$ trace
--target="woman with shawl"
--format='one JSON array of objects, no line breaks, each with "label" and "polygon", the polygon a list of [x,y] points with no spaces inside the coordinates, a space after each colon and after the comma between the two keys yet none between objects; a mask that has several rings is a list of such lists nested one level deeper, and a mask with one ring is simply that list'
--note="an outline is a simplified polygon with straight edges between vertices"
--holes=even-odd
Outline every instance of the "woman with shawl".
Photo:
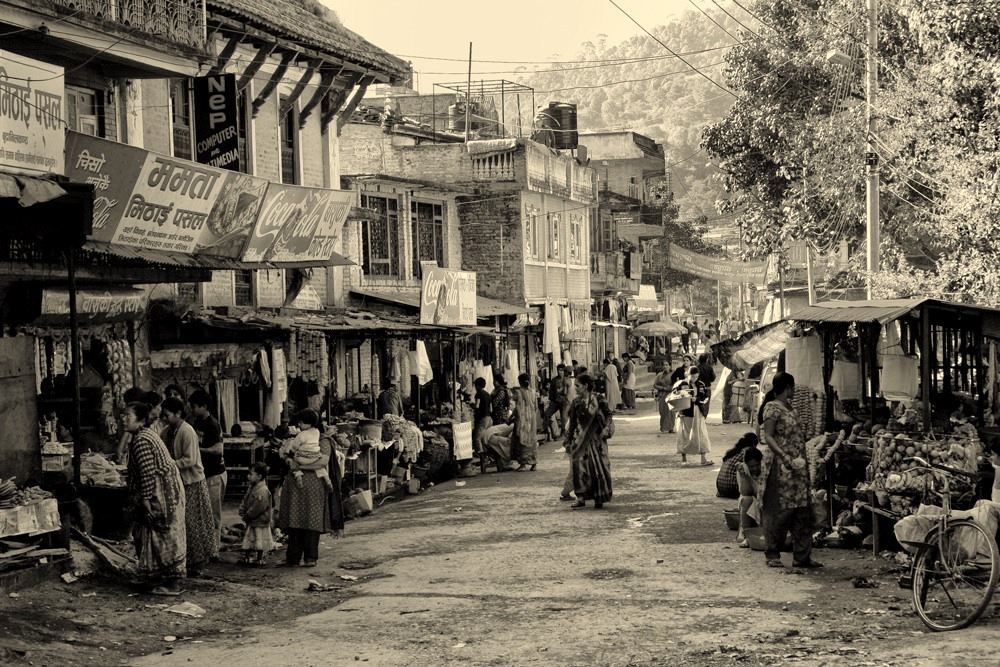
[{"label": "woman with shawl", "polygon": [[700,454],[700,466],[714,466],[714,462],[707,458],[711,445],[705,419],[708,411],[707,406],[711,395],[708,386],[700,380],[700,371],[698,366],[691,366],[688,370],[687,376],[674,384],[672,392],[676,394],[685,393],[691,397],[691,406],[680,411],[681,425],[678,438],[677,451],[681,455],[682,465],[687,465],[687,455]]},{"label": "woman with shawl", "polygon": [[612,410],[622,403],[622,395],[619,383],[619,372],[617,367],[613,362],[608,362],[604,368],[603,374],[605,381],[605,397],[608,404]]},{"label": "woman with shawl", "polygon": [[162,436],[164,443],[168,448],[180,473],[184,489],[186,505],[185,516],[187,535],[187,568],[190,576],[198,576],[207,563],[217,560],[219,555],[217,534],[209,490],[203,466],[198,436],[192,425],[186,422],[187,409],[183,401],[175,397],[168,397],[161,405],[161,410],[166,427]]},{"label": "woman with shawl", "polygon": [[538,400],[535,391],[530,387],[531,381],[530,376],[526,373],[521,373],[518,378],[519,386],[512,391],[514,410],[509,421],[514,425],[515,450],[520,465],[517,471],[536,470],[538,443],[536,435],[537,431]]},{"label": "woman with shawl", "polygon": [[595,509],[599,509],[612,498],[612,485],[606,439],[610,436],[611,410],[607,402],[594,392],[592,378],[584,374],[576,379],[577,396],[571,407],[568,427],[565,439],[566,447],[571,459],[571,470],[574,492],[578,500],[570,507],[577,509],[585,507],[587,500],[593,500]]},{"label": "woman with shawl", "polygon": [[152,408],[147,403],[129,403],[124,416],[125,429],[134,435],[128,446],[128,489],[133,528],[133,536],[137,559],[136,571],[139,581],[150,593],[162,595],[177,595],[177,581],[185,576],[186,549],[185,497],[180,474],[166,447],[156,432],[149,427]]}]

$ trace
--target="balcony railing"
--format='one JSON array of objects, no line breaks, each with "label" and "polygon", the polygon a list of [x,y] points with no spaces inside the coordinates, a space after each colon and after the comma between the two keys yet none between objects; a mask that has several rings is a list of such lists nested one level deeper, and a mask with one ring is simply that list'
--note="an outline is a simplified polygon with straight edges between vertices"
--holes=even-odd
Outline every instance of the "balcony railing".
[{"label": "balcony railing", "polygon": [[201,48],[205,45],[204,31],[205,19],[202,0],[54,0],[55,3],[81,14],[115,23],[131,32],[136,31],[159,37],[178,43]]},{"label": "balcony railing", "polygon": [[479,157],[472,158],[473,179],[479,181],[510,181],[515,180],[514,151],[490,154]]}]

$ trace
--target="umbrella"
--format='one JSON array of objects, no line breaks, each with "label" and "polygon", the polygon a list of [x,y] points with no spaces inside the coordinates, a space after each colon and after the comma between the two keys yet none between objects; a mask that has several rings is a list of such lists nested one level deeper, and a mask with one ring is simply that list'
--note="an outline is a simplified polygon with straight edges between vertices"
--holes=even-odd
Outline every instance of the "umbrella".
[{"label": "umbrella", "polygon": [[634,328],[631,333],[635,336],[644,336],[648,337],[663,336],[674,336],[687,333],[687,329],[681,325],[676,323],[671,320],[661,321],[647,322],[639,325]]}]

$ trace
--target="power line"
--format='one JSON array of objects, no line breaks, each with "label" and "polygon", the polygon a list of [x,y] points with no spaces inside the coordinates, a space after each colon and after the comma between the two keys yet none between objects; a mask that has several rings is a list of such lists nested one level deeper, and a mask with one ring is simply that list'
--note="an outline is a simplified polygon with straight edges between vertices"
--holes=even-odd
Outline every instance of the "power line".
[{"label": "power line", "polygon": [[729,36],[737,41],[737,43],[741,43],[741,39],[732,33],[720,23],[705,10],[693,0],[688,0],[692,5],[715,25]]},{"label": "power line", "polygon": [[[586,60],[568,60],[564,61],[546,60],[531,61],[474,59],[473,63],[498,64],[559,64],[616,63],[638,62],[663,59],[673,56],[651,56],[631,58],[600,59]],[[395,54],[397,57],[439,61],[468,63],[468,58],[452,58],[399,54]],[[734,45],[727,45],[716,47],[711,47],[694,51],[679,53],[684,56],[694,55],[729,48]]]},{"label": "power line", "polygon": [[677,58],[700,76],[706,79],[714,86],[740,100],[740,96],[725,87],[714,80],[692,65],[684,58],[674,51],[661,40],[654,35],[642,25],[625,10],[613,0],[607,1],[614,6],[639,28],[658,43],[666,50]]}]

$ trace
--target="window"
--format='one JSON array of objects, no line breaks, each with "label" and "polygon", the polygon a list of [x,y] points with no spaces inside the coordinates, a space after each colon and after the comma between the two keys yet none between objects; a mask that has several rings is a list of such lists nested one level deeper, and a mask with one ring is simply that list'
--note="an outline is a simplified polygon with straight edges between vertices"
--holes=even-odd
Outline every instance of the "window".
[{"label": "window", "polygon": [[598,213],[596,224],[592,227],[591,246],[591,252],[611,252],[616,250],[616,222],[612,214],[607,211],[602,211]]},{"label": "window", "polygon": [[245,306],[252,307],[254,304],[254,270],[234,270],[234,302],[236,306]]},{"label": "window", "polygon": [[189,160],[193,159],[192,142],[191,99],[186,79],[171,80],[170,97],[173,143],[173,156]]},{"label": "window", "polygon": [[[281,174],[282,182],[288,184],[298,184],[298,175],[296,154],[297,120],[297,114],[294,108],[290,108],[279,120],[279,136],[281,156]],[[284,97],[279,97],[279,110],[286,106],[288,99]]]},{"label": "window", "polygon": [[412,272],[415,277],[420,277],[420,261],[436,261],[439,266],[444,266],[443,205],[416,201],[411,201],[411,221],[413,252],[413,263]]},{"label": "window", "polygon": [[177,285],[177,292],[178,300],[184,302],[200,303],[201,283],[181,283]]},{"label": "window", "polygon": [[568,240],[569,252],[569,260],[573,263],[582,263],[582,235],[584,214],[580,213],[569,213],[569,236]]},{"label": "window", "polygon": [[525,253],[526,257],[537,259],[539,255],[538,242],[538,218],[541,211],[536,207],[528,204],[525,208],[524,222],[525,221],[524,233],[525,243]]},{"label": "window", "polygon": [[399,207],[397,198],[362,195],[361,206],[375,212],[378,219],[362,221],[362,269],[364,274],[376,276],[399,276],[398,240],[399,222]]},{"label": "window", "polygon": [[93,136],[104,137],[105,131],[103,115],[104,108],[102,91],[66,86],[67,121],[68,129]]},{"label": "window", "polygon": [[240,89],[237,93],[237,121],[238,151],[240,171],[244,173],[251,173],[250,147],[249,138],[249,131],[251,120],[251,116],[249,112],[249,100],[245,89]]},{"label": "window", "polygon": [[636,177],[630,177],[629,181],[628,190],[628,196],[635,199],[640,199],[640,192],[639,179]]},{"label": "window", "polygon": [[548,214],[549,228],[549,257],[553,259],[559,259],[561,251],[561,235],[562,213],[552,213]]}]

